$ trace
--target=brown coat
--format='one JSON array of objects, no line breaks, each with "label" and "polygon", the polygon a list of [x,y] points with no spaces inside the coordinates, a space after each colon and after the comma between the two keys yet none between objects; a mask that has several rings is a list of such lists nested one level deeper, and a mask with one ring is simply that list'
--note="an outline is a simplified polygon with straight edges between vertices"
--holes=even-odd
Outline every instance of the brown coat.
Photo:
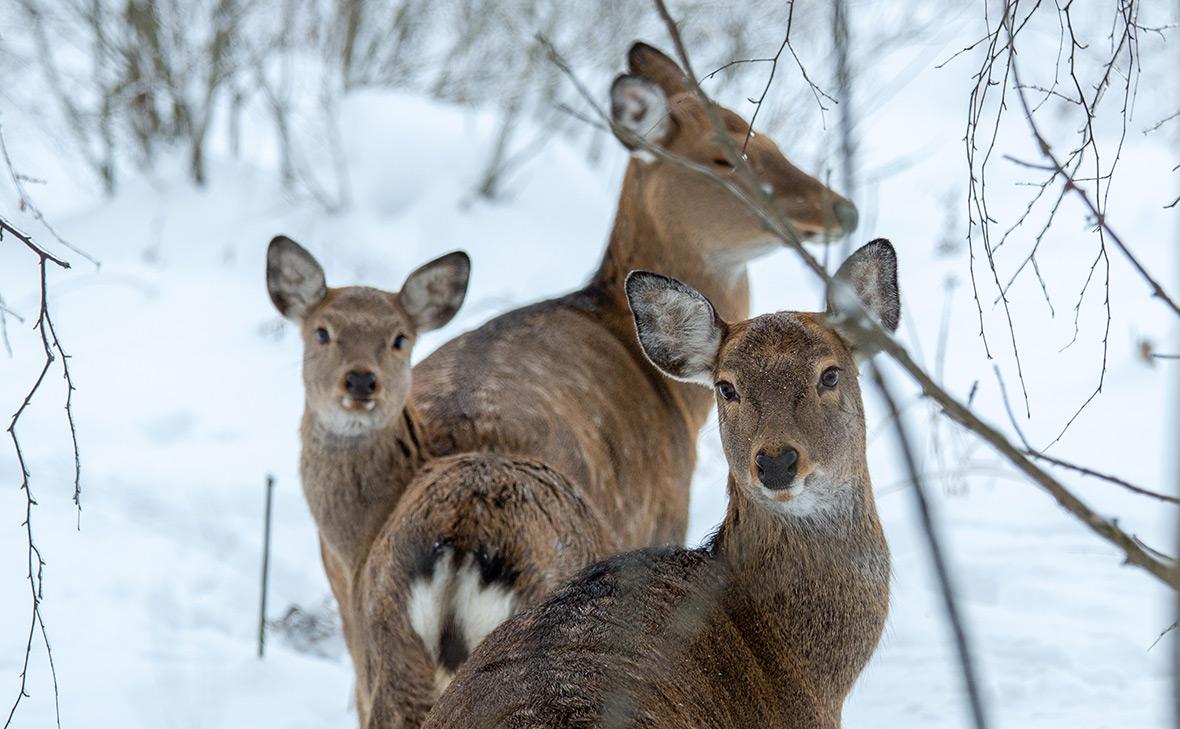
[{"label": "brown coat", "polygon": [[[412,392],[430,452],[437,457],[414,478],[357,574],[349,621],[366,625],[365,657],[357,659],[359,711],[364,727],[417,726],[462,661],[497,623],[541,598],[580,567],[622,549],[683,541],[697,435],[709,412],[709,393],[665,378],[651,367],[637,343],[623,284],[631,269],[647,267],[681,277],[711,296],[723,315],[744,319],[749,306],[745,263],[772,249],[761,224],[722,189],[668,162],[635,158],[626,172],[615,222],[603,263],[588,285],[571,294],[504,314],[443,346],[414,368]],[[644,130],[652,113],[663,119],[658,144],[709,164],[720,153],[700,101],[684,91],[682,73],[664,54],[638,43],[629,55],[631,74],[616,80],[612,104],[620,121]],[[806,232],[841,232],[852,205],[791,165],[769,138],[758,135],[748,148],[751,163]],[[745,123],[728,111],[735,142],[745,139]]]},{"label": "brown coat", "polygon": [[[843,330],[829,328],[829,318],[805,313],[774,313],[730,326],[704,296],[677,280],[646,273],[631,276],[627,285],[645,353],[669,376],[717,385],[720,433],[730,470],[726,519],[707,545],[699,549],[651,548],[622,554],[590,566],[541,603],[506,622],[478,647],[426,721],[427,729],[644,727],[654,729],[775,727],[837,729],[844,700],[879,641],[888,614],[889,552],[875,508],[865,455],[865,423],[854,355],[867,356]],[[897,325],[896,269],[890,244],[878,241],[858,251],[840,271],[871,311],[891,329]]]}]

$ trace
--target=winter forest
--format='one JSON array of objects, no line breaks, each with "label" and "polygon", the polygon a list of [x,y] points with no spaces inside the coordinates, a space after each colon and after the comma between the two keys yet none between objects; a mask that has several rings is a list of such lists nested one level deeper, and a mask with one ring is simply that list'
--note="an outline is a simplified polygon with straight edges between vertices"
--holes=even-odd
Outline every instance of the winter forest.
[{"label": "winter forest", "polygon": [[1180,727],[1180,1],[1159,0],[5,0],[0,1],[0,680],[2,727],[737,727]]}]

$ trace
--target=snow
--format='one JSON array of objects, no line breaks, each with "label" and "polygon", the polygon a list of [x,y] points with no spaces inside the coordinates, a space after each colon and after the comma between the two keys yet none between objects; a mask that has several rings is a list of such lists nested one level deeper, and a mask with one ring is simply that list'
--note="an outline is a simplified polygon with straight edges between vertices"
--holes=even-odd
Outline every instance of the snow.
[{"label": "snow", "polygon": [[[581,285],[593,269],[605,243],[627,154],[616,144],[597,168],[576,144],[558,138],[516,174],[507,199],[490,204],[471,195],[497,119],[408,95],[366,89],[349,96],[339,113],[353,205],[337,213],[281,191],[267,131],[257,122],[236,161],[214,139],[208,190],[188,185],[180,157],[163,162],[153,175],[126,180],[113,200],[102,199],[69,175],[55,144],[40,142],[35,119],[5,114],[5,130],[20,169],[51,179],[34,188],[58,230],[103,262],[49,273],[52,311],[71,360],[83,471],[81,529],[71,501],[71,465],[62,414],[63,384],[54,370],[19,429],[34,480],[34,534],[46,560],[44,614],[54,650],[64,727],[352,726],[351,666],[341,650],[301,653],[272,634],[264,660],[255,657],[264,476],[276,476],[269,618],[279,618],[291,603],[315,610],[329,593],[297,477],[300,342],[267,300],[262,271],[266,242],[281,231],[308,247],[324,265],[331,285],[359,283],[395,288],[416,265],[457,247],[471,253],[474,274],[467,302],[454,322],[417,343],[415,359],[503,310]],[[906,384],[907,421],[924,442],[924,464],[996,727],[1168,726],[1171,636],[1150,647],[1172,620],[1168,594],[974,440],[949,426]],[[855,244],[886,236],[897,246],[904,316],[899,338],[956,394],[991,422],[1012,433],[982,341],[963,248],[938,254],[950,198],[960,207],[965,177],[961,137],[966,65],[936,71],[926,63],[904,89],[875,110],[861,152],[865,168],[877,170],[918,149],[917,161],[868,189]],[[966,727],[967,716],[952,643],[884,408],[868,398],[871,473],[893,557],[892,609],[886,635],[845,708],[846,726]],[[1118,255],[1112,254],[1113,326],[1105,388],[1053,451],[1165,491],[1177,433],[1163,397],[1175,364],[1144,364],[1139,340],[1176,348],[1175,327]],[[1062,351],[1073,335],[1072,304],[1096,249],[1077,208],[1067,204],[1060,227],[1046,239],[1043,265],[1059,311],[1050,317],[1034,278],[1022,278],[1011,294],[1032,418],[1021,426],[1035,445],[1052,440],[1096,383],[1102,336],[1101,290],[1093,290],[1083,306],[1079,342]],[[1167,139],[1136,134],[1129,138],[1110,209],[1121,233],[1160,276],[1178,269],[1173,220],[1159,212],[1177,193]],[[0,544],[0,700],[15,699],[30,608],[14,454],[1,447]],[[26,324],[9,323],[15,357],[0,360],[0,405],[11,412],[39,367],[32,257],[9,241],[0,246],[0,293]],[[1060,474],[1081,497],[1153,546],[1171,548],[1174,510],[1070,474]],[[816,308],[823,292],[785,249],[751,264],[754,312]],[[699,542],[723,514],[725,464],[713,421],[702,431],[689,540]],[[992,306],[987,268],[979,268],[989,342],[1016,410],[1024,410],[1002,309]],[[34,647],[29,690],[13,726],[46,727],[54,721],[53,690],[42,649]],[[997,165],[993,186],[1000,216],[1020,211],[1022,171]],[[936,353],[944,315],[949,323],[944,359]],[[1005,136],[1016,147],[1024,137],[1017,126]],[[832,131],[816,130],[813,137],[831,145]],[[899,390],[905,376],[886,365]]]}]

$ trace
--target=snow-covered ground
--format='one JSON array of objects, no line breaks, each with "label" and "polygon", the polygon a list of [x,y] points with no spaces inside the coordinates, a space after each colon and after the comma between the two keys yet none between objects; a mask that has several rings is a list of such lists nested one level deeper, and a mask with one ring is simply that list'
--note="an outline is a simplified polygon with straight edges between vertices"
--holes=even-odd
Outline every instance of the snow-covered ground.
[{"label": "snow-covered ground", "polygon": [[[54,371],[20,427],[33,479],[35,536],[46,561],[44,615],[54,649],[63,727],[351,727],[351,666],[338,645],[325,656],[300,652],[273,635],[264,661],[255,657],[264,478],[276,476],[269,617],[280,617],[291,603],[316,610],[329,595],[297,477],[300,343],[269,304],[262,275],[266,242],[281,231],[304,243],[324,262],[331,283],[396,287],[410,269],[441,252],[464,247],[474,260],[471,294],[456,321],[420,341],[415,358],[505,309],[577,286],[591,273],[605,242],[626,157],[616,144],[598,168],[587,163],[581,148],[557,139],[517,173],[508,199],[489,204],[470,195],[497,119],[410,96],[366,90],[348,98],[340,114],[354,204],[336,215],[281,193],[266,133],[259,125],[238,161],[215,138],[207,190],[190,187],[178,158],[105,200],[69,178],[66,164],[29,115],[5,114],[5,130],[18,167],[50,181],[34,187],[59,231],[103,262],[100,270],[76,258],[71,272],[50,271],[52,310],[71,360],[83,471],[81,529],[76,528],[60,379]],[[1165,726],[1171,637],[1148,649],[1171,621],[1167,594],[972,439],[949,427],[907,385],[907,418],[924,442],[924,459],[995,724],[1002,727]],[[871,173],[901,159],[907,164],[865,192],[857,244],[879,236],[892,238],[900,255],[904,324],[899,336],[948,387],[991,421],[1009,429],[990,361],[984,355],[962,239],[965,174],[961,140],[968,68],[960,63],[937,72],[928,47],[907,85],[873,111],[863,130],[862,166]],[[894,561],[893,604],[885,639],[846,706],[846,726],[954,727],[967,725],[956,661],[884,407],[869,399],[870,464]],[[1139,341],[1176,349],[1175,326],[1117,255],[1111,276],[1114,316],[1105,389],[1053,451],[1165,490],[1178,432],[1165,407],[1173,363],[1144,364]],[[1086,297],[1077,344],[1062,351],[1073,335],[1073,302],[1096,249],[1077,209],[1067,205],[1059,228],[1045,240],[1042,265],[1058,311],[1051,317],[1033,277],[1013,287],[1012,301],[1033,418],[1022,426],[1034,444],[1048,444],[1096,383],[1102,336],[1101,288]],[[1122,234],[1161,278],[1177,270],[1175,218],[1160,211],[1178,190],[1168,138],[1132,133],[1109,209]],[[0,703],[15,698],[29,612],[16,460],[6,443],[0,453],[0,593]],[[0,411],[11,412],[39,367],[33,259],[8,240],[0,246],[0,293],[26,324],[10,323],[14,357],[0,356]],[[783,250],[752,265],[754,311],[815,308],[821,292],[791,254]],[[1152,545],[1171,546],[1173,510],[1064,473],[1078,493]],[[725,464],[713,425],[703,430],[693,494],[691,540],[699,540],[723,514]],[[34,649],[29,690],[13,726],[46,728],[55,720],[52,685],[41,648]],[[1002,309],[993,307],[986,269],[980,269],[989,343],[1017,408],[1020,396]],[[1027,191],[1010,185],[1023,171],[999,164],[991,184],[1001,216],[1017,213]],[[1010,272],[1026,249],[1029,232],[1001,264]],[[818,172],[813,159],[794,154],[801,166]],[[1017,126],[1007,137],[1017,148],[1024,137]]]}]

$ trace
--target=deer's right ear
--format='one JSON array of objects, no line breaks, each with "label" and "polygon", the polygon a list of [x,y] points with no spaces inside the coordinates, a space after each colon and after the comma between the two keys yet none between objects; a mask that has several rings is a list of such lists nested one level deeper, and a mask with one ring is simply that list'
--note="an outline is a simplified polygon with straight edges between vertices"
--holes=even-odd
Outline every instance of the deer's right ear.
[{"label": "deer's right ear", "polygon": [[900,301],[897,272],[896,252],[889,240],[877,239],[856,250],[838,269],[827,294],[828,304],[827,318],[833,328],[849,345],[859,360],[874,356],[876,349],[865,342],[868,329],[862,311],[877,320],[884,329],[891,333],[897,330],[900,319]]},{"label": "deer's right ear", "polygon": [[[611,111],[613,124],[653,144],[665,145],[671,137],[676,124],[669,114],[668,98],[662,88],[655,82],[639,76],[619,75],[611,86]],[[625,146],[633,150],[636,146],[620,135],[616,135]]]},{"label": "deer's right ear", "polygon": [[451,320],[458,311],[466,296],[470,273],[470,259],[464,251],[455,251],[423,265],[410,274],[398,295],[402,305],[413,321],[419,333],[440,328]]},{"label": "deer's right ear", "polygon": [[313,256],[301,246],[285,236],[277,236],[270,242],[267,255],[267,288],[272,301],[282,316],[297,322],[302,321],[310,311],[326,297],[327,289],[323,270]]},{"label": "deer's right ear", "polygon": [[669,97],[689,90],[685,73],[677,63],[661,51],[644,42],[635,42],[629,50],[628,55],[629,72],[634,75],[641,76],[656,82]]},{"label": "deer's right ear", "polygon": [[699,292],[675,279],[646,271],[632,271],[626,281],[626,293],[635,321],[638,338],[644,353],[655,367],[674,379],[713,386],[713,373],[726,327],[707,298]]}]

